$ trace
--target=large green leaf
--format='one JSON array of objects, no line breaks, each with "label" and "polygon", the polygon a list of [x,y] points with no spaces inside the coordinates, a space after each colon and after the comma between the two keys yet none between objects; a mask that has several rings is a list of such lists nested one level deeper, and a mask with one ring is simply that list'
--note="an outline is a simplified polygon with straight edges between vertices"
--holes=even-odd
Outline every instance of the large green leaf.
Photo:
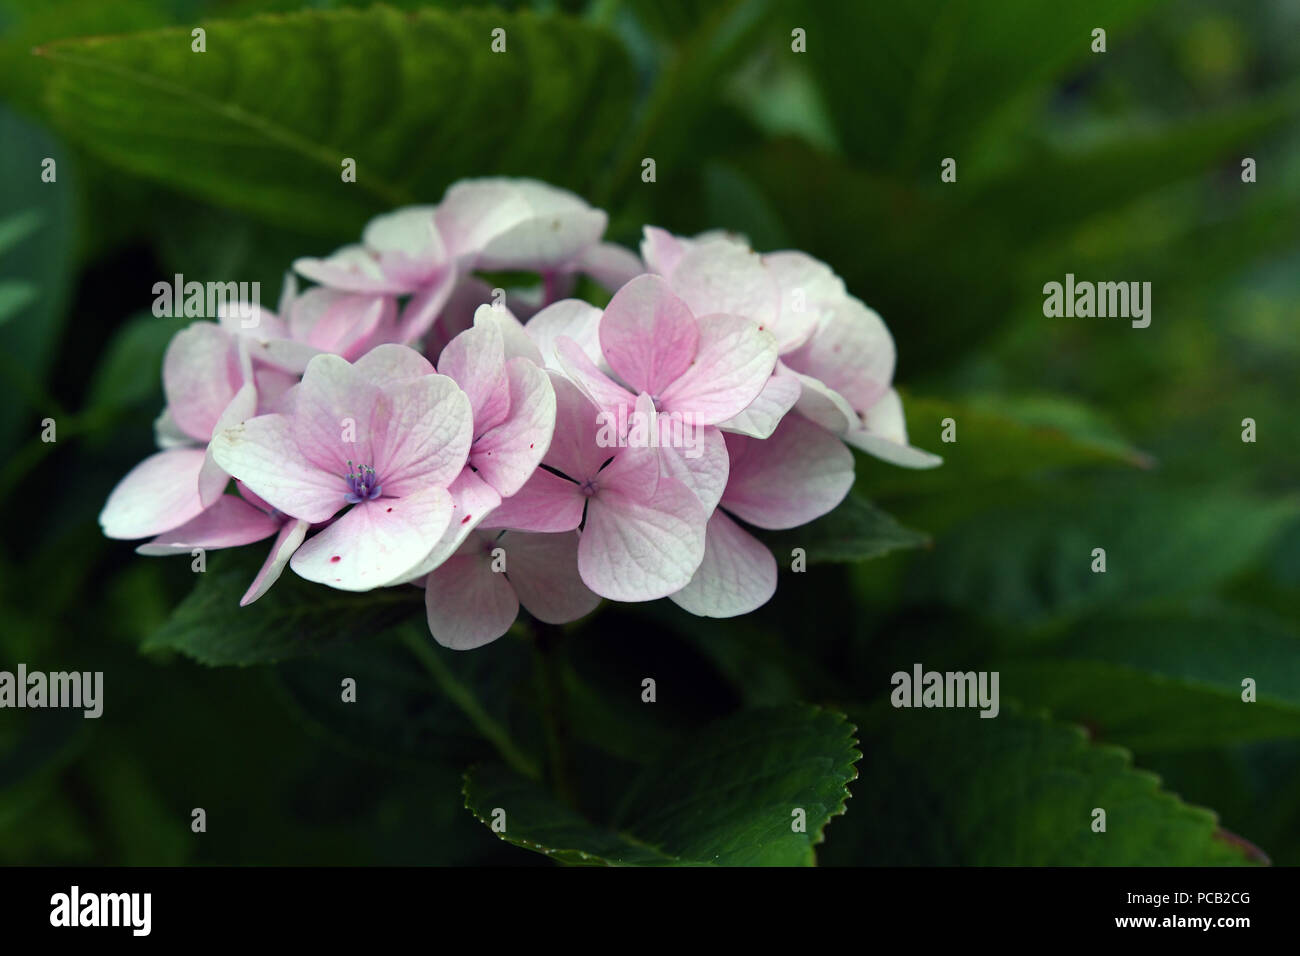
[{"label": "large green leaf", "polygon": [[[461,177],[500,174],[528,175],[580,190],[587,187],[630,110],[632,80],[623,50],[610,34],[578,21],[520,13],[424,10],[411,14],[377,6],[366,11],[309,12],[206,24],[206,53],[192,53],[190,30],[172,29],[129,36],[56,42],[39,50],[52,66],[47,102],[56,121],[89,149],[120,166],[220,204],[239,208],[286,226],[332,237],[351,234],[373,213],[404,203],[436,201],[448,184]],[[356,160],[356,183],[341,181],[343,159]],[[492,52],[492,30],[506,30],[506,53]]]},{"label": "large green leaf", "polygon": [[[915,564],[908,591],[915,598],[936,599],[1005,621],[1039,623],[1117,604],[1206,593],[1259,557],[1297,510],[1296,501],[1260,499],[1225,490],[1195,490],[1134,487],[1131,482],[1102,484],[1064,499],[1056,493],[1028,494],[1013,505],[984,510],[937,539],[935,548]],[[1093,571],[1097,548],[1105,550],[1105,571]]]},{"label": "large green leaf", "polygon": [[933,167],[937,179],[939,157],[960,155],[963,147],[976,146],[991,127],[1005,127],[1008,114],[1017,115],[1047,94],[1049,84],[1073,64],[1098,55],[1090,53],[1093,28],[1106,27],[1111,44],[1122,30],[1154,7],[1160,0],[1099,0],[1086,4],[1054,4],[1031,0],[1006,0],[993,6],[976,0],[912,0],[906,3],[827,4],[798,0],[790,3],[793,24],[808,30],[806,60],[819,80],[847,151],[859,160],[894,168]]},{"label": "large green leaf", "polygon": [[[1129,753],[1115,747],[1091,745],[1082,730],[1021,713],[1005,705],[995,719],[984,719],[971,709],[896,709],[881,706],[864,721],[864,756],[854,794],[854,811],[826,849],[825,862],[882,865],[1232,865],[1258,861],[1258,854],[1218,828],[1215,815],[1161,790],[1156,775],[1132,769]],[[1093,832],[1094,809],[1105,810],[1106,832]]]},{"label": "large green leaf", "polygon": [[[1100,737],[1138,750],[1199,748],[1267,738],[1300,737],[1300,633],[1267,616],[1225,606],[1198,606],[1092,618],[1031,658],[1000,663],[1002,693],[1083,724]],[[1243,679],[1255,680],[1257,700],[1243,702]]]},{"label": "large green leaf", "polygon": [[[300,579],[287,569],[275,586],[255,603],[243,608],[238,603],[252,581],[265,554],[260,548],[271,546],[269,541],[242,548],[238,553],[213,553],[206,556],[207,570],[197,575],[197,585],[175,610],[165,626],[143,642],[144,651],[178,651],[207,665],[255,665],[314,654],[337,643],[376,637],[400,619],[423,613],[423,594],[416,588],[393,588],[358,594],[330,589]],[[189,561],[188,555],[171,559]]]},{"label": "large green leaf", "polygon": [[[505,812],[504,840],[567,863],[597,865],[812,865],[815,861],[813,847],[822,841],[828,821],[845,810],[846,784],[856,776],[852,765],[859,758],[852,727],[842,715],[805,705],[743,711],[704,730],[687,746],[646,769],[631,785],[614,820],[607,825],[591,821],[558,801],[539,786],[497,766],[476,767],[465,776],[466,807],[490,826],[498,809]],[[806,832],[796,832],[793,824],[800,808],[806,816]]]}]

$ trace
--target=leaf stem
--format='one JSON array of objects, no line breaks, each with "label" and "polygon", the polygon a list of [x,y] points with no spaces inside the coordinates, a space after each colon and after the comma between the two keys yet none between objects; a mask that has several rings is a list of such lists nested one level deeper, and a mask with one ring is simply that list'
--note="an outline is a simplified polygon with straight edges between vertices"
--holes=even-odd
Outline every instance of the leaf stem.
[{"label": "leaf stem", "polygon": [[540,708],[542,713],[548,755],[550,784],[556,796],[570,806],[576,806],[576,795],[566,741],[568,736],[562,661],[557,649],[564,632],[559,626],[529,621],[533,638]]},{"label": "leaf stem", "polygon": [[417,629],[403,627],[400,632],[401,639],[424,665],[446,695],[463,711],[478,730],[494,747],[507,764],[520,773],[534,780],[541,779],[541,772],[536,762],[516,746],[505,727],[491,716],[479,703],[472,691],[455,677],[426,638]]}]

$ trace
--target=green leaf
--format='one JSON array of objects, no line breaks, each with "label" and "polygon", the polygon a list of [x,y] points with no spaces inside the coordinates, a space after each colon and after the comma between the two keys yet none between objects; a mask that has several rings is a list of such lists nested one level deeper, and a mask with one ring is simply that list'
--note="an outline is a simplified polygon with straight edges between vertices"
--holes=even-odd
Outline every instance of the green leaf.
[{"label": "green leaf", "polygon": [[[132,172],[290,227],[331,237],[352,235],[368,216],[404,203],[436,201],[449,183],[466,176],[526,175],[580,190],[588,186],[629,112],[633,79],[622,48],[610,34],[580,21],[521,13],[424,10],[407,14],[382,6],[366,10],[313,11],[206,24],[206,53],[192,53],[188,27],[120,37],[56,42],[37,50],[53,67],[46,100],[57,123],[94,153]],[[492,30],[506,30],[507,53],[492,53]],[[356,183],[341,181],[343,159],[356,160]]]},{"label": "green leaf", "polygon": [[[644,770],[631,785],[612,824],[595,823],[560,803],[541,787],[499,767],[475,767],[465,776],[466,807],[489,826],[497,809],[506,811],[504,840],[567,863],[603,865],[813,865],[813,847],[822,841],[829,819],[844,812],[847,783],[855,777],[854,762],[859,759],[851,726],[842,715],[805,705],[744,711],[704,729],[689,745]],[[806,813],[806,833],[793,830],[796,808]]]},{"label": "green leaf", "polygon": [[[953,401],[930,398],[904,398],[910,441],[944,456],[942,467],[921,471],[885,467],[859,468],[858,490],[873,497],[905,495],[931,499],[979,484],[1000,483],[1009,478],[1021,478],[1048,470],[1098,465],[1123,465],[1149,469],[1153,460],[1126,441],[1099,413],[1070,398],[1052,395],[1033,395],[1016,397],[979,395]],[[955,424],[954,442],[942,442],[947,418]]]},{"label": "green leaf", "polygon": [[794,21],[807,29],[808,64],[821,85],[848,153],[874,166],[909,169],[932,164],[937,179],[939,157],[962,155],[962,147],[980,145],[980,137],[1046,96],[1051,82],[1074,64],[1090,58],[1093,27],[1105,26],[1108,44],[1114,44],[1123,30],[1157,5],[1160,0],[1099,0],[1085,5],[1041,3],[1037,0],[1008,0],[993,6],[973,0],[913,0],[907,3],[825,4],[805,1],[791,4]]},{"label": "green leaf", "polygon": [[38,290],[33,284],[22,280],[0,280],[0,325],[20,312],[38,297]]},{"label": "green leaf", "polygon": [[109,411],[141,403],[153,398],[161,399],[161,369],[166,348],[172,337],[190,323],[191,319],[158,317],[145,312],[131,317],[114,334],[90,383],[86,405],[87,410],[98,412]]},{"label": "green leaf", "polygon": [[[936,599],[998,619],[1027,624],[1067,618],[1088,610],[1124,603],[1207,593],[1261,555],[1285,523],[1297,513],[1297,502],[1283,499],[1267,501],[1224,490],[1161,489],[1109,482],[1072,496],[1063,506],[1059,490],[1034,496],[1028,490],[1015,505],[985,510],[947,532],[913,568],[907,592],[916,599]],[[1106,571],[1093,572],[1096,548],[1105,549]]]},{"label": "green leaf", "polygon": [[[471,761],[493,755],[482,734],[460,702],[469,694],[476,712],[485,714],[500,727],[506,727],[520,687],[530,673],[529,649],[524,641],[510,634],[472,653],[452,651],[434,644],[422,619],[398,629],[427,646],[424,656],[435,655],[439,666],[433,675],[420,665],[409,646],[395,640],[370,640],[334,648],[318,657],[287,662],[274,672],[296,715],[313,730],[350,751],[368,759],[384,757],[403,761],[436,761],[454,765],[458,771]],[[339,683],[344,676],[356,680],[356,701],[343,702]]]},{"label": "green leaf", "polygon": [[857,495],[851,494],[831,512],[799,528],[764,536],[767,543],[782,559],[797,547],[805,550],[808,563],[853,563],[879,557],[897,550],[928,547],[930,539],[924,534],[901,525],[893,517]]},{"label": "green leaf", "polygon": [[[1141,751],[1196,748],[1271,738],[1300,737],[1300,634],[1275,619],[1235,607],[1198,606],[1089,618],[1066,636],[1029,658],[1000,664],[1002,693],[1086,726],[1097,736]],[[1256,681],[1256,702],[1242,701],[1244,678]]]},{"label": "green leaf", "polygon": [[[1082,730],[1003,706],[997,718],[984,719],[971,709],[895,709],[884,705],[867,716],[859,783],[854,786],[854,810],[827,849],[825,862],[879,865],[1067,866],[1077,865],[1239,865],[1258,861],[1262,854],[1218,828],[1216,815],[1161,790],[1156,775],[1133,769],[1129,753],[1116,747],[1091,745]],[[1094,809],[1105,810],[1106,832],[1093,832]]]},{"label": "green leaf", "polygon": [[[253,580],[271,540],[232,552],[207,554],[208,569],[199,575],[195,589],[180,603],[165,626],[150,636],[141,647],[146,651],[178,651],[204,664],[215,666],[261,664],[314,654],[335,644],[375,637],[405,617],[422,614],[423,598],[415,588],[382,589],[360,594],[334,590],[298,578],[288,569],[266,595],[245,608],[238,603]],[[191,560],[188,555],[173,560]]]}]

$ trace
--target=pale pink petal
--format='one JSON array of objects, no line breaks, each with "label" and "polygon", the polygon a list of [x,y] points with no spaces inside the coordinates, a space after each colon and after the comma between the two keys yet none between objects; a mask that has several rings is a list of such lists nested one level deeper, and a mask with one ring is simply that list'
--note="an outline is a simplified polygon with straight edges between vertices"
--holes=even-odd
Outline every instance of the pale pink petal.
[{"label": "pale pink petal", "polygon": [[[250,382],[241,387],[222,414],[215,426],[214,433],[219,433],[225,429],[241,423],[255,416],[257,412],[258,396],[256,387]],[[229,482],[229,477],[215,460],[210,444],[199,477],[199,494],[204,507],[212,505],[222,494]]]},{"label": "pale pink petal", "polygon": [[842,501],[853,483],[853,456],[834,435],[796,415],[786,417],[770,438],[761,440],[728,434],[725,439],[731,458],[731,473],[721,504],[726,509],[750,524],[767,529],[792,528],[806,523],[830,511]]},{"label": "pale pink petal", "polygon": [[598,476],[599,488],[588,504],[586,522],[579,544],[579,573],[590,589],[611,600],[648,601],[677,592],[688,583],[703,558],[707,515],[695,493],[675,479],[660,476],[653,486],[653,492],[646,492],[646,460],[651,461],[654,472],[658,469],[654,450],[626,449]]},{"label": "pale pink petal", "polygon": [[453,500],[453,509],[451,518],[446,529],[438,542],[424,559],[395,583],[411,583],[438,567],[458,550],[476,528],[489,519],[501,502],[500,495],[470,469],[466,467],[448,488]]},{"label": "pale pink petal", "polygon": [[240,606],[246,606],[256,601],[268,591],[279,578],[295,552],[301,546],[310,527],[310,522],[293,519],[282,525],[264,563],[248,589],[241,599]]},{"label": "pale pink petal", "polygon": [[264,414],[278,412],[287,412],[291,403],[291,393],[299,383],[300,376],[279,368],[262,365],[257,365],[254,370],[254,380],[258,397],[258,414]]},{"label": "pale pink petal", "polygon": [[99,524],[108,538],[127,539],[149,537],[176,528],[200,514],[204,510],[199,494],[198,477],[204,461],[204,450],[196,448],[176,448],[156,453],[136,465],[114,488],[99,516]]},{"label": "pale pink petal", "polygon": [[162,556],[190,552],[194,549],[217,549],[241,546],[270,537],[279,531],[280,522],[234,495],[221,495],[214,504],[186,523],[162,534],[136,549],[137,553],[147,556]]},{"label": "pale pink petal", "polygon": [[302,578],[343,590],[364,591],[394,583],[418,564],[438,542],[450,522],[453,509],[452,497],[444,487],[429,487],[400,498],[382,497],[355,505],[339,519],[306,541],[292,557],[291,566]]},{"label": "pale pink petal", "polygon": [[218,420],[243,381],[237,351],[229,334],[213,322],[197,322],[174,335],[164,356],[163,379],[168,408],[175,423],[184,433],[201,442],[208,441]]},{"label": "pale pink petal", "polygon": [[618,289],[633,278],[647,271],[641,261],[635,254],[621,246],[612,243],[602,242],[586,248],[570,263],[570,267],[589,276],[606,289],[613,291]]},{"label": "pale pink petal", "polygon": [[506,363],[506,375],[509,387],[509,412],[505,420],[481,435],[472,445],[469,461],[479,474],[503,496],[510,496],[517,492],[533,473],[549,449],[555,425],[556,403],[554,391],[547,373],[527,359],[515,358]]},{"label": "pale pink petal", "polygon": [[895,348],[892,337],[884,323],[876,313],[856,299],[846,297],[824,313],[815,332],[805,345],[783,357],[783,361],[792,369],[817,379],[844,397],[858,416],[864,413],[889,389],[895,365]]},{"label": "pale pink petal", "polygon": [[[550,376],[556,399],[556,425],[549,450],[543,460],[544,464],[579,482],[594,476],[599,469],[612,455],[611,449],[598,445],[598,409],[571,381],[553,372]],[[633,400],[629,394],[627,400],[630,406]]]},{"label": "pale pink petal", "polygon": [[684,253],[673,272],[670,282],[673,289],[697,316],[720,313],[741,316],[755,322],[762,328],[768,329],[777,319],[780,302],[780,291],[775,279],[764,266],[761,257],[744,245],[724,239],[715,239],[696,243]]},{"label": "pale pink petal", "polygon": [[598,410],[617,413],[620,408],[629,410],[635,405],[635,394],[614,381],[595,365],[572,339],[562,336],[556,342],[556,357],[563,372],[592,405],[592,425],[588,426],[594,428]]},{"label": "pale pink petal", "polygon": [[646,226],[643,231],[643,239],[641,245],[641,253],[648,270],[670,278],[688,247],[684,242],[667,231],[657,227]]},{"label": "pale pink petal", "polygon": [[517,616],[520,604],[506,574],[492,570],[490,554],[476,542],[468,553],[461,552],[450,558],[428,576],[425,585],[426,610],[430,632],[439,644],[457,650],[468,650],[487,644],[505,634]]},{"label": "pale pink petal", "polygon": [[432,374],[396,383],[384,391],[375,420],[373,435],[373,465],[385,495],[404,496],[429,485],[447,486],[457,477],[466,463],[473,434],[473,421],[468,398],[452,379],[444,375]]},{"label": "pale pink petal", "polygon": [[861,427],[850,430],[843,437],[846,442],[880,459],[902,467],[915,468],[933,468],[943,463],[940,456],[909,446],[901,401],[895,390],[891,389],[868,410]]},{"label": "pale pink petal", "polygon": [[775,593],[778,575],[776,562],[770,550],[719,510],[709,519],[704,558],[688,585],[668,597],[690,613],[703,617],[728,618],[746,614],[765,604]]},{"label": "pale pink petal", "polygon": [[504,340],[496,325],[486,324],[465,330],[450,341],[443,350],[438,361],[438,371],[454,380],[468,397],[472,411],[474,435],[481,435],[504,419],[510,408],[509,384],[505,374]]},{"label": "pale pink petal", "polygon": [[849,297],[842,281],[827,265],[801,252],[786,251],[767,254],[761,257],[764,264],[777,283],[781,293],[780,312],[769,328],[776,337],[782,354],[786,354],[799,348],[814,334],[822,314]]},{"label": "pale pink petal", "polygon": [[575,483],[539,468],[515,494],[502,500],[500,506],[487,517],[483,524],[484,528],[502,528],[541,532],[561,532],[576,529],[581,523],[587,500]]},{"label": "pale pink petal", "polygon": [[576,620],[591,612],[600,603],[600,598],[583,583],[578,571],[578,531],[558,534],[540,534],[507,532],[495,543],[505,551],[506,573],[520,602],[529,613],[545,623],[562,624]]},{"label": "pale pink petal", "polygon": [[749,319],[731,315],[709,315],[698,319],[700,334],[699,347],[694,363],[659,396],[661,410],[689,412],[702,424],[716,424],[738,415],[756,399],[772,375],[777,358],[775,339]]},{"label": "pale pink petal", "polygon": [[355,466],[376,465],[372,444],[375,430],[388,427],[384,419],[388,409],[381,407],[382,389],[341,357],[323,353],[311,361],[295,394],[293,432],[297,446],[303,457],[319,469],[339,476],[341,481]]},{"label": "pale pink petal", "polygon": [[[211,448],[216,463],[227,473],[245,484],[260,498],[282,513],[316,523],[327,520],[344,507],[348,487],[344,476],[321,470],[302,456],[294,439],[291,419],[281,413],[260,416],[223,430],[213,437]],[[201,466],[203,452],[196,452]]]},{"label": "pale pink petal", "polygon": [[841,435],[858,426],[859,417],[845,398],[818,379],[795,371],[781,364],[782,368],[800,384],[801,392],[794,409],[803,417],[834,433]]},{"label": "pale pink petal", "polygon": [[505,359],[524,358],[540,366],[545,365],[541,352],[528,335],[524,326],[506,306],[479,305],[474,314],[473,323],[475,327],[491,326],[496,328],[502,339]]},{"label": "pale pink petal", "polygon": [[613,371],[635,392],[646,392],[656,399],[693,364],[701,334],[692,311],[660,276],[646,274],[631,280],[616,293],[606,308],[599,324],[599,339],[604,357]]},{"label": "pale pink petal", "polygon": [[382,387],[434,373],[434,366],[421,353],[410,347],[391,343],[377,346],[355,361],[353,367],[374,383]]},{"label": "pale pink petal", "polygon": [[803,393],[799,379],[778,361],[773,373],[755,400],[736,416],[719,423],[718,427],[722,430],[761,439],[769,437]]},{"label": "pale pink petal", "polygon": [[529,319],[524,327],[527,334],[541,354],[541,364],[552,370],[562,370],[555,352],[555,345],[560,337],[567,337],[573,340],[592,363],[597,365],[602,360],[599,329],[602,314],[601,310],[581,300],[575,299],[564,299],[542,309]]},{"label": "pale pink petal", "polygon": [[442,240],[435,226],[435,207],[427,205],[408,207],[375,217],[366,226],[363,232],[363,244],[377,254],[381,268],[386,276],[414,288],[427,282],[433,272],[445,262],[446,254]]},{"label": "pale pink petal", "polygon": [[680,481],[697,494],[706,513],[711,513],[718,503],[728,482],[729,456],[722,432],[711,426],[685,426],[678,429],[667,415],[659,415],[661,436],[660,463],[663,473]]},{"label": "pale pink petal", "polygon": [[326,259],[304,257],[294,261],[293,268],[299,275],[339,291],[367,294],[404,294],[411,291],[409,283],[386,276],[373,252],[358,244],[341,248]]},{"label": "pale pink petal", "polygon": [[168,408],[164,408],[154,422],[154,432],[155,444],[162,450],[177,448],[193,447],[197,443],[195,439],[180,429]]},{"label": "pale pink petal", "polygon": [[456,289],[458,276],[454,268],[449,265],[428,278],[424,284],[414,292],[402,310],[394,339],[404,344],[413,343],[425,336],[445,309]]},{"label": "pale pink petal", "polygon": [[386,308],[392,308],[392,299],[383,295],[346,293],[323,287],[310,289],[295,300],[289,319],[289,326],[293,339],[319,350],[341,355],[355,342],[369,336],[378,326]]},{"label": "pale pink petal", "polygon": [[451,254],[465,259],[486,270],[539,269],[564,263],[583,249],[599,241],[608,219],[602,211],[592,208],[572,193],[530,179],[489,178],[460,181],[449,188],[437,210],[437,225]]}]

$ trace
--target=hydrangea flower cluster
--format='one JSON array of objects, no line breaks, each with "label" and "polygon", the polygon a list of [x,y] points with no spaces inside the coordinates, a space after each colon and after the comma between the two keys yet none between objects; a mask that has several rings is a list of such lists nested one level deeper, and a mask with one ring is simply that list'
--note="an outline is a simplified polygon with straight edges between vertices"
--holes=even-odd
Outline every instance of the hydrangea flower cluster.
[{"label": "hydrangea flower cluster", "polygon": [[[824,264],[800,252],[759,253],[725,233],[685,238],[648,226],[638,255],[602,240],[608,217],[572,194],[534,181],[497,178],[457,182],[437,205],[406,208],[370,221],[359,244],[293,263],[293,273],[316,284],[302,291],[290,272],[276,313],[253,305],[192,324],[172,338],[162,367],[166,406],[155,427],[158,451],[133,468],[111,493],[99,520],[110,538],[143,539],[141,555],[182,554],[270,541],[269,554],[240,603],[260,599],[288,566],[304,579],[343,590],[422,586],[432,636],[449,648],[476,648],[506,633],[522,607],[542,622],[564,624],[590,613],[602,599],[637,603],[667,597],[694,615],[725,618],[750,612],[771,598],[778,582],[775,555],[745,528],[794,529],[834,509],[852,487],[855,447],[897,466],[931,468],[940,459],[908,444],[900,400],[891,386],[896,354],[887,326]],[[613,293],[604,309],[570,296],[581,274]],[[506,292],[484,280],[491,273],[536,273],[536,285]]]}]

